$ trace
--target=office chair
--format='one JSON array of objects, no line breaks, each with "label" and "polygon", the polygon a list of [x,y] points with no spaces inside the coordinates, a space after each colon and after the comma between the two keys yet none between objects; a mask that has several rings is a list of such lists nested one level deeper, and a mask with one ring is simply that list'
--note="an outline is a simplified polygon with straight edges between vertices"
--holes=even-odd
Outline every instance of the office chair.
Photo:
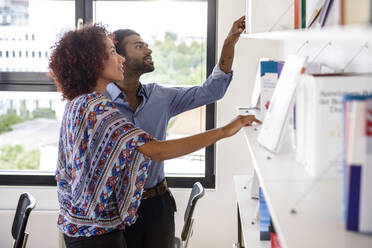
[{"label": "office chair", "polygon": [[13,248],[22,248],[26,247],[26,245],[29,233],[25,232],[26,227],[29,215],[30,215],[31,211],[35,207],[36,203],[34,199],[30,194],[26,192],[27,193],[22,193],[19,198],[17,207],[13,222],[12,228],[11,232],[14,240],[13,244]]},{"label": "office chair", "polygon": [[[200,182],[196,182],[193,186],[189,199],[185,213],[184,218],[184,224],[181,235],[182,241],[179,237],[175,237],[175,248],[187,248],[188,242],[192,234],[192,228],[194,219],[192,218],[195,207],[197,200],[204,196],[204,189]],[[184,241],[184,245],[183,247],[183,243]]]}]

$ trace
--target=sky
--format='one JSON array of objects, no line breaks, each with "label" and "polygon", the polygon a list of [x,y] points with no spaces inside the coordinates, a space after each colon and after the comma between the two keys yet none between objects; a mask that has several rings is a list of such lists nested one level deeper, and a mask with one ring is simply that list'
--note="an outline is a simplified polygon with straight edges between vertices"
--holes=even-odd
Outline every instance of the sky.
[{"label": "sky", "polygon": [[[176,32],[181,37],[206,37],[207,19],[207,2],[156,1],[152,2],[148,1],[95,1],[93,4],[94,7],[93,14],[95,22],[100,22],[106,25],[109,31],[113,31],[120,28],[130,28],[135,30],[140,33],[143,38],[149,38],[153,35],[157,35],[169,31]],[[34,29],[38,29],[53,30],[58,33],[62,30],[73,28],[75,18],[74,1],[35,0],[29,0],[29,25]]]}]

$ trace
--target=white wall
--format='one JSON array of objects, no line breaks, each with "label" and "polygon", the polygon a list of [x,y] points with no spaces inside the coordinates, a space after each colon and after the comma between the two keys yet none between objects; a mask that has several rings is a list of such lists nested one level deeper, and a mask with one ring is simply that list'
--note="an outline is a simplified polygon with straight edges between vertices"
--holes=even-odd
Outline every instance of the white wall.
[{"label": "white wall", "polygon": [[[195,248],[213,247],[218,248],[232,247],[233,243],[237,242],[237,209],[233,180],[234,175],[251,173],[252,167],[248,153],[248,149],[242,133],[238,132],[235,136],[217,143],[216,164],[216,189],[207,191],[204,197],[199,202],[194,214],[195,220],[194,233],[191,239],[190,247]],[[28,229],[31,234],[28,248],[59,247],[58,231],[56,227],[58,205],[55,188],[48,188],[0,187],[0,247],[10,247],[11,243],[10,231],[17,199],[20,193],[27,190],[33,194],[38,200],[38,205],[31,215]],[[279,56],[280,45],[274,42],[258,40],[250,40],[241,38],[236,48],[235,59],[233,67],[234,71],[234,78],[224,98],[217,103],[217,127],[225,124],[236,116],[235,106],[240,105],[247,105],[249,102],[257,67],[257,62],[260,57],[275,57]],[[217,39],[218,54],[220,53],[224,39],[229,31],[233,21],[245,14],[245,0],[218,0],[217,24],[218,28]],[[180,235],[183,223],[183,216],[190,190],[173,189],[178,206],[178,211],[176,215],[176,234]]]},{"label": "white wall", "polygon": [[58,213],[58,206],[56,188],[54,187],[22,187],[0,187],[0,247],[11,247],[12,241],[11,228],[19,195],[25,191],[29,192],[34,196],[37,201],[37,204],[35,208],[31,213],[26,231],[30,233],[27,245],[28,248],[50,248],[59,247],[59,233],[56,224]]}]

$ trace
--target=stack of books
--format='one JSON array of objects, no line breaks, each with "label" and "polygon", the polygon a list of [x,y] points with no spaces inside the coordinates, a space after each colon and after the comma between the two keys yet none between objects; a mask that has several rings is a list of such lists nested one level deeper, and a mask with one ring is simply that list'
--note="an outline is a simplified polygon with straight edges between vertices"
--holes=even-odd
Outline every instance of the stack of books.
[{"label": "stack of books", "polygon": [[372,74],[319,74],[305,75],[298,76],[298,84],[296,98],[296,161],[304,165],[309,175],[314,177],[323,176],[330,178],[341,178],[343,170],[342,166],[343,142],[343,134],[342,130],[343,124],[342,118],[343,114],[342,103],[342,97],[346,94],[352,94],[367,95],[372,93]]},{"label": "stack of books", "polygon": [[372,13],[372,5],[371,0],[295,0],[294,5],[294,29],[305,28],[321,28],[325,26],[346,25],[371,23]]},{"label": "stack of books", "polygon": [[372,234],[372,95],[360,96],[362,95],[347,95],[343,98],[344,116],[344,176],[344,204],[346,229],[353,231]]}]

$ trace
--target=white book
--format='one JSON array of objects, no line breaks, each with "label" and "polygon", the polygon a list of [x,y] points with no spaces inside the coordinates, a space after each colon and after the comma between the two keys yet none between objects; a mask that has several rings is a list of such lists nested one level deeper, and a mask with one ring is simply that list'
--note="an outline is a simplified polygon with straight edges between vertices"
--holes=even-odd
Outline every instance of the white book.
[{"label": "white book", "polygon": [[364,150],[365,152],[364,156],[365,160],[362,166],[361,190],[360,194],[361,198],[360,207],[360,213],[359,224],[360,232],[372,233],[372,99],[366,101],[366,110],[364,113],[365,119],[363,120],[364,124],[365,148]]},{"label": "white book", "polygon": [[306,115],[307,111],[306,107],[308,107],[307,101],[308,101],[305,87],[307,86],[303,80],[298,80],[297,84],[296,93],[296,102],[295,100],[296,108],[296,124],[295,122],[296,128],[296,162],[300,163],[300,164],[304,165],[306,160],[305,159],[306,149],[305,145],[307,125],[305,125],[309,122],[305,119],[308,115]]},{"label": "white book", "polygon": [[329,12],[328,16],[325,22],[325,26],[336,26],[341,24],[341,0],[334,0]]},{"label": "white book", "polygon": [[296,78],[301,72],[306,61],[306,57],[294,55],[290,55],[286,60],[272,97],[271,102],[257,139],[259,143],[270,151],[277,152],[280,150],[280,144],[283,139],[283,136],[287,127],[290,112],[293,110],[293,105],[296,86]]},{"label": "white book", "polygon": [[254,170],[253,179],[252,177],[251,193],[251,198],[254,199],[259,199],[259,182],[256,170]]},{"label": "white book", "polygon": [[278,73],[266,73],[260,78],[261,84],[261,93],[260,102],[261,120],[264,120],[265,117],[271,101],[278,79]]},{"label": "white book", "polygon": [[252,0],[246,0],[246,11],[245,15],[246,13],[245,24],[245,33],[248,33],[246,34],[252,33],[251,26],[251,21],[252,17],[251,14],[252,10],[251,12],[252,6]]},{"label": "white book", "polygon": [[370,162],[372,149],[372,141],[370,137],[372,136],[372,115],[368,114],[368,108],[372,109],[372,103],[364,98],[350,97],[346,104],[348,104],[349,125],[346,127],[348,136],[346,147],[346,174],[345,181],[347,189],[346,195],[347,217],[347,221],[346,225],[347,229],[364,233],[372,233],[372,184],[371,180],[372,176],[372,171]]},{"label": "white book", "polygon": [[299,79],[306,85],[307,102],[306,121],[306,130],[298,130],[298,132],[305,132],[305,145],[306,149],[305,156],[305,167],[309,175],[316,177],[325,173],[326,177],[342,177],[343,134],[342,129],[343,124],[342,111],[342,98],[344,94],[356,93],[357,94],[367,94],[372,91],[372,75],[329,74],[325,75],[319,75],[301,75]]},{"label": "white book", "polygon": [[[255,107],[259,108],[260,106],[260,97],[261,85],[261,78],[260,74],[261,72],[260,63],[258,63],[257,69],[254,86],[253,89],[251,100],[250,107]],[[260,61],[263,60],[262,58]]]}]

